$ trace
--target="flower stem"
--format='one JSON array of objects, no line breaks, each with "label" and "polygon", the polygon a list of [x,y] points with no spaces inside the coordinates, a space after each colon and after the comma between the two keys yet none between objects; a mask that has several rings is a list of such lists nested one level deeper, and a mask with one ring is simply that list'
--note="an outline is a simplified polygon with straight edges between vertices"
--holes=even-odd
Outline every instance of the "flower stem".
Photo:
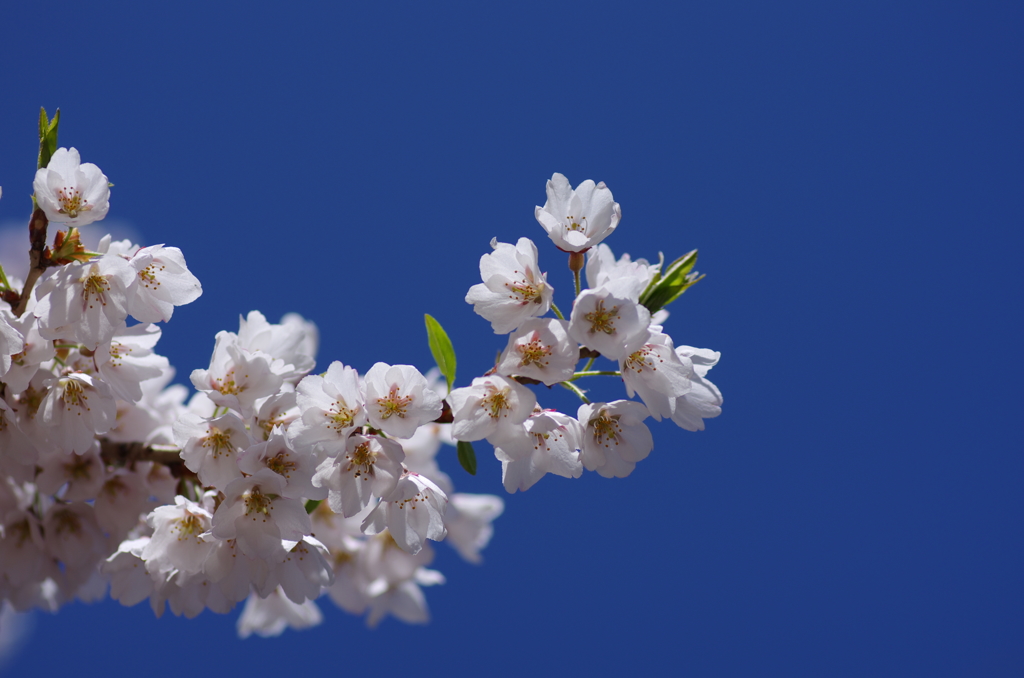
[{"label": "flower stem", "polygon": [[621,372],[617,371],[588,371],[584,370],[586,371],[575,372],[572,379],[574,380],[581,377],[590,376],[621,376]]},{"label": "flower stem", "polygon": [[567,389],[571,391],[580,398],[582,402],[589,405],[591,401],[585,396],[584,392],[572,383],[563,381],[559,383]]}]

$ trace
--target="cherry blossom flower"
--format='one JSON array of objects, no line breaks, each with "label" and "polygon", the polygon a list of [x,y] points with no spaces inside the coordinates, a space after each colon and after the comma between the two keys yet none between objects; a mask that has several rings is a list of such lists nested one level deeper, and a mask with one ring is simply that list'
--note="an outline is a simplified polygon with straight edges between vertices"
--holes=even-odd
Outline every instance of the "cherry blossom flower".
[{"label": "cherry blossom flower", "polygon": [[21,353],[25,346],[24,336],[9,322],[15,319],[13,315],[5,309],[0,308],[0,377],[4,376],[11,367],[13,355]]},{"label": "cherry blossom flower", "polygon": [[320,444],[327,455],[333,456],[344,450],[349,435],[358,427],[366,423],[366,412],[356,370],[334,360],[323,376],[309,374],[296,385],[296,403],[302,413],[301,419],[288,428],[288,435],[295,446],[304,447]]},{"label": "cherry blossom flower", "polygon": [[187,304],[198,298],[202,293],[201,283],[188,269],[180,249],[160,244],[139,249],[128,261],[137,275],[129,288],[127,307],[130,315],[143,322],[158,322],[170,320],[175,306]]},{"label": "cherry blossom flower", "polygon": [[147,517],[147,523],[153,530],[152,536],[140,553],[140,557],[144,560],[148,571],[165,575],[175,571],[187,574],[196,574],[202,572],[206,561],[214,551],[216,545],[202,536],[211,529],[212,514],[209,508],[178,495],[173,506],[168,505],[157,507]]},{"label": "cherry blossom flower", "polygon": [[500,374],[508,376],[523,376],[536,379],[549,386],[572,378],[576,365],[579,360],[579,346],[569,338],[567,321],[549,318],[527,320],[514,332],[510,335],[506,348],[496,366],[496,371]]},{"label": "cherry blossom flower", "polygon": [[504,501],[495,495],[481,494],[455,493],[450,498],[445,515],[445,525],[448,531],[447,542],[453,546],[464,560],[476,564],[482,561],[480,551],[487,546],[493,534],[492,522],[501,515],[504,509]]},{"label": "cherry blossom flower", "polygon": [[589,288],[596,288],[614,281],[625,281],[625,288],[630,299],[635,302],[653,279],[660,266],[650,264],[644,259],[638,259],[633,262],[628,254],[624,254],[617,261],[612,251],[605,243],[589,250],[586,268],[586,279]]},{"label": "cherry blossom flower", "polygon": [[650,335],[643,344],[627,347],[627,354],[620,359],[620,371],[628,394],[631,398],[638,392],[653,417],[659,421],[664,417],[672,417],[674,400],[690,391],[694,374],[693,366],[689,358],[682,358],[674,351],[670,337],[652,327]]},{"label": "cherry blossom flower", "polygon": [[568,332],[573,339],[611,359],[617,360],[625,355],[627,345],[645,339],[649,332],[650,314],[648,310],[631,299],[628,286],[613,282],[599,288],[585,290],[576,299],[570,319]]},{"label": "cherry blossom flower", "polygon": [[394,491],[402,474],[402,462],[405,457],[402,447],[392,440],[378,436],[353,435],[348,440],[344,453],[327,459],[319,466],[313,479],[313,485],[329,491],[328,502],[333,511],[347,517],[352,517],[368,506],[372,499],[388,496]]},{"label": "cherry blossom flower", "polygon": [[250,595],[242,612],[237,621],[237,631],[240,638],[246,638],[254,633],[264,638],[278,636],[287,628],[299,630],[319,625],[324,617],[312,599],[298,605],[292,601],[278,588],[264,599],[255,594]]},{"label": "cherry blossom flower", "polygon": [[213,517],[213,535],[221,539],[236,539],[239,549],[251,558],[257,558],[272,562],[282,562],[286,556],[281,544],[281,539],[298,541],[313,531],[310,520],[300,500],[282,496],[285,485],[285,479],[267,467],[250,476],[236,479],[230,483],[224,491],[225,499],[217,509]]},{"label": "cherry blossom flower", "polygon": [[75,148],[58,148],[53,154],[47,166],[38,170],[33,183],[36,201],[50,222],[64,223],[76,227],[86,225],[104,218],[109,210],[109,181],[96,165],[89,163],[81,163],[80,154]]},{"label": "cherry blossom flower", "polygon": [[548,473],[570,478],[580,478],[583,469],[580,453],[584,433],[580,421],[557,411],[537,409],[523,425],[502,438],[491,440],[495,450],[495,455],[502,464],[502,478],[504,486],[509,493],[527,490]]},{"label": "cherry blossom flower", "polygon": [[442,412],[441,397],[429,387],[425,377],[414,367],[407,365],[391,365],[379,362],[371,367],[364,378],[366,411],[369,424],[391,436],[407,439],[414,434],[417,427],[437,419]]},{"label": "cherry blossom flower", "polygon": [[99,344],[108,342],[122,326],[127,316],[127,289],[134,278],[134,271],[123,258],[113,255],[106,255],[84,263],[73,263],[63,266],[37,286],[35,292],[38,302],[33,311],[39,319],[40,334],[47,339],[71,339],[94,351]]},{"label": "cherry blossom flower", "polygon": [[231,332],[222,331],[217,333],[215,346],[209,369],[197,369],[191,373],[190,380],[197,389],[204,392],[216,405],[236,409],[245,419],[254,415],[256,400],[276,394],[284,379],[274,371],[273,357],[261,352],[249,353],[238,345],[238,337]]},{"label": "cherry blossom flower", "polygon": [[223,489],[242,475],[237,462],[240,453],[254,444],[244,422],[236,415],[230,412],[212,420],[208,420],[193,413],[189,412],[182,415],[174,425],[174,440],[182,448],[180,454],[187,468],[197,474],[203,484]]},{"label": "cherry blossom flower", "polygon": [[417,474],[402,475],[395,490],[375,507],[364,520],[362,528],[366,534],[378,534],[387,529],[397,544],[408,553],[415,554],[421,550],[426,539],[438,541],[444,539],[446,532],[443,519],[448,501],[447,496],[430,480]]},{"label": "cherry blossom flower", "polygon": [[95,362],[99,367],[99,374],[110,387],[115,396],[127,401],[136,402],[142,398],[141,382],[159,377],[170,367],[167,358],[154,353],[153,349],[161,335],[160,327],[148,324],[138,324],[131,327],[124,326],[114,334],[109,343],[102,345],[97,349]]},{"label": "cherry blossom flower", "polygon": [[620,205],[614,202],[611,191],[601,182],[596,184],[591,180],[584,181],[574,190],[565,176],[556,172],[546,184],[547,200],[544,206],[535,208],[535,217],[558,248],[568,252],[581,252],[598,244],[615,229],[621,217]]},{"label": "cherry blossom flower", "polygon": [[327,497],[326,490],[314,485],[312,481],[317,465],[317,460],[310,451],[300,452],[293,449],[280,429],[275,429],[268,440],[259,442],[243,451],[238,460],[238,467],[244,474],[252,475],[265,468],[269,469],[284,478],[286,484],[280,495],[297,499],[308,499],[319,500]]},{"label": "cherry blossom flower", "polygon": [[536,397],[528,388],[499,374],[474,378],[471,386],[453,389],[447,398],[453,414],[452,434],[457,440],[472,441],[501,435],[522,424],[530,415],[536,403]]},{"label": "cherry blossom flower", "polygon": [[115,422],[117,407],[109,386],[105,383],[85,373],[74,372],[63,376],[50,379],[47,383],[48,391],[39,408],[40,416],[49,440],[67,454],[85,452],[93,446],[96,435],[106,433]]},{"label": "cherry blossom flower", "polygon": [[675,400],[672,415],[673,422],[688,431],[700,431],[705,429],[703,420],[716,417],[721,414],[722,394],[714,384],[705,378],[706,374],[719,361],[720,352],[686,346],[676,347],[676,352],[680,358],[691,360],[695,373],[690,391]]},{"label": "cherry blossom flower", "polygon": [[579,406],[577,418],[585,428],[582,450],[582,460],[586,470],[595,470],[604,477],[627,477],[634,469],[636,463],[646,458],[653,448],[653,439],[649,429],[642,422],[649,414],[644,405],[633,401],[620,400],[609,403],[590,403]]},{"label": "cherry blossom flower", "polygon": [[546,274],[539,271],[537,246],[527,238],[520,238],[516,245],[491,241],[493,252],[482,256],[480,262],[480,271],[483,282],[471,287],[466,296],[465,301],[474,306],[474,311],[491,322],[495,334],[505,334],[515,329],[527,319],[545,314],[550,308],[554,289],[546,282]]}]

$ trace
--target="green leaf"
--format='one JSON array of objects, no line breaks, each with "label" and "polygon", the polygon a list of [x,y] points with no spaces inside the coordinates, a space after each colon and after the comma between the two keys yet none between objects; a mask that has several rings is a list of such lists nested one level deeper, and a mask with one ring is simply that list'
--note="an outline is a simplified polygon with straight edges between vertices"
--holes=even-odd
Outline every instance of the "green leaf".
[{"label": "green leaf", "polygon": [[322,500],[306,500],[304,507],[307,514],[311,514],[322,502]]},{"label": "green leaf", "polygon": [[477,469],[477,462],[474,449],[471,443],[466,441],[457,441],[457,453],[458,459],[462,467],[471,475],[476,475]]},{"label": "green leaf", "polygon": [[704,277],[691,272],[697,260],[697,250],[693,250],[674,261],[669,266],[661,275],[652,282],[640,297],[640,303],[653,313],[666,306],[680,296],[684,291]]},{"label": "green leaf", "polygon": [[40,108],[39,131],[40,147],[38,161],[38,168],[43,168],[48,165],[53,154],[57,150],[58,128],[60,117],[60,109],[56,110],[53,118],[49,119],[44,108]]},{"label": "green leaf", "polygon": [[430,314],[425,314],[425,321],[429,345],[432,355],[440,370],[446,379],[448,389],[450,393],[455,378],[456,368],[456,358],[453,346],[447,334],[438,322]]}]

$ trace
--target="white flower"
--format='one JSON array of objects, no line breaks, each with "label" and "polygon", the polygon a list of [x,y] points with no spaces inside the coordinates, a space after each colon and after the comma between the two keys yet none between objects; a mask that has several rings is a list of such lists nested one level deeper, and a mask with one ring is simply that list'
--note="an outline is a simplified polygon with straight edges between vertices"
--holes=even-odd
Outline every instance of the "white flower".
[{"label": "white flower", "polygon": [[422,548],[426,539],[439,541],[445,538],[444,516],[448,500],[447,496],[430,480],[417,474],[406,474],[400,479],[394,492],[379,503],[368,515],[361,526],[365,534],[378,534],[387,528],[397,544],[406,552],[416,555]]},{"label": "white flower", "polygon": [[557,247],[568,252],[581,252],[598,244],[615,229],[621,217],[620,205],[614,202],[611,191],[601,182],[596,184],[591,180],[586,180],[573,190],[565,176],[556,172],[546,184],[547,200],[544,206],[535,208],[535,217]]},{"label": "white flower", "polygon": [[619,260],[615,259],[611,249],[604,243],[589,251],[586,267],[586,280],[589,288],[596,288],[615,280],[623,280],[627,281],[625,289],[629,289],[629,296],[632,301],[638,301],[640,295],[647,287],[660,267],[659,265],[651,265],[644,259],[639,259],[633,262],[628,254],[623,254]]},{"label": "white flower", "polygon": [[585,290],[576,298],[570,318],[569,334],[573,339],[611,359],[618,360],[625,355],[627,345],[647,338],[650,319],[650,314],[648,310],[631,299],[626,285],[620,285],[613,282],[599,288]]},{"label": "white flower", "polygon": [[348,435],[367,422],[357,371],[334,360],[324,376],[310,375],[303,378],[296,387],[296,402],[302,417],[288,428],[288,435],[293,444],[299,447],[311,447],[319,443],[328,456],[335,456],[345,448]]},{"label": "white flower", "polygon": [[298,541],[312,532],[312,525],[302,503],[298,500],[282,496],[286,479],[266,467],[251,476],[235,479],[224,491],[226,498],[217,509],[213,517],[213,535],[221,539],[236,539],[239,549],[250,558],[258,558],[273,562],[282,562],[286,556],[281,540]]},{"label": "white flower", "polygon": [[161,336],[160,327],[148,324],[137,324],[129,328],[124,326],[116,332],[109,344],[99,345],[95,361],[99,366],[100,376],[108,383],[116,397],[133,403],[139,401],[143,395],[141,385],[143,381],[160,377],[170,367],[167,358],[154,353],[153,348]]},{"label": "white flower", "polygon": [[679,426],[690,431],[705,430],[703,419],[719,417],[723,400],[721,392],[714,384],[705,378],[706,373],[719,361],[720,352],[686,346],[676,347],[676,352],[682,360],[691,359],[696,376],[692,380],[691,390],[675,400],[672,419]]},{"label": "white flower", "polygon": [[40,406],[41,420],[45,427],[47,438],[65,453],[83,453],[92,447],[96,435],[105,433],[114,425],[117,411],[116,403],[107,384],[87,374],[74,372],[48,381],[49,390]]},{"label": "white flower", "polygon": [[354,516],[367,506],[374,497],[380,498],[390,495],[395,489],[402,472],[402,462],[406,456],[401,446],[392,440],[376,436],[353,435],[348,440],[345,453],[327,459],[319,465],[312,483],[318,488],[324,488],[329,491],[328,500],[332,510],[347,517]]},{"label": "white flower", "polygon": [[579,346],[568,336],[568,321],[550,318],[529,319],[509,336],[508,344],[496,367],[497,373],[508,376],[522,376],[536,379],[549,386],[569,379],[573,376],[579,357]]},{"label": "white flower", "polygon": [[268,440],[256,444],[243,451],[238,460],[238,467],[244,474],[252,475],[265,467],[285,478],[286,484],[281,496],[299,499],[307,498],[316,500],[325,498],[328,493],[312,483],[318,461],[310,451],[298,452],[291,448],[280,429],[275,429]]},{"label": "white flower", "polygon": [[536,404],[536,397],[528,388],[499,374],[474,378],[471,386],[454,389],[447,397],[453,414],[452,434],[455,439],[465,441],[475,441],[509,432],[523,423],[529,416]]},{"label": "white flower", "polygon": [[633,401],[620,400],[609,403],[594,403],[581,405],[578,411],[578,420],[586,427],[583,439],[582,460],[586,470],[595,470],[604,477],[626,477],[633,471],[636,463],[646,458],[653,448],[653,439],[647,426],[642,423],[649,413],[644,405]]},{"label": "white flower", "polygon": [[147,570],[154,574],[167,575],[175,571],[191,574],[202,573],[206,561],[216,548],[215,543],[201,537],[211,529],[212,515],[208,509],[179,495],[175,497],[175,506],[166,505],[156,508],[147,517],[147,522],[154,534],[139,554],[146,563]]},{"label": "white flower", "polygon": [[548,473],[570,478],[579,478],[582,474],[583,466],[579,455],[584,432],[580,422],[565,414],[549,410],[536,410],[522,426],[503,438],[491,440],[495,450],[495,455],[502,464],[502,478],[504,486],[509,493],[527,490]]},{"label": "white flower", "polygon": [[259,311],[251,311],[246,318],[241,318],[237,340],[239,346],[249,352],[261,352],[273,357],[275,364],[274,371],[287,381],[294,382],[301,378],[314,367],[317,344],[316,326],[295,314],[287,314],[280,324],[270,324]]},{"label": "white flower", "polygon": [[483,283],[472,286],[465,297],[466,302],[474,306],[474,311],[491,322],[495,334],[503,334],[512,331],[529,318],[543,315],[549,310],[554,289],[546,282],[546,274],[540,272],[536,245],[527,238],[520,238],[516,245],[492,241],[493,252],[482,256],[480,262],[480,270]]},{"label": "white flower", "polygon": [[190,375],[191,382],[200,391],[204,391],[216,405],[238,410],[246,419],[254,415],[256,400],[276,394],[283,382],[282,377],[274,372],[271,356],[260,352],[250,353],[238,345],[238,337],[231,332],[222,331],[217,333],[215,347],[208,370],[196,369]]},{"label": "white flower", "polygon": [[192,412],[185,412],[173,425],[174,442],[182,447],[180,456],[188,469],[196,473],[203,484],[223,489],[242,475],[238,465],[238,455],[254,443],[243,421],[230,412],[210,421]]},{"label": "white flower", "polygon": [[109,208],[109,181],[96,165],[89,163],[81,163],[79,152],[74,148],[59,148],[53,154],[46,168],[42,168],[37,171],[33,184],[37,203],[51,222],[65,223],[71,226],[82,226],[105,218]]},{"label": "white flower", "polygon": [[638,393],[653,417],[659,421],[664,417],[671,417],[673,412],[673,404],[676,399],[690,391],[694,373],[692,364],[689,358],[682,358],[674,351],[670,336],[652,329],[651,335],[643,345],[627,347],[627,354],[620,359],[620,371],[629,397],[633,397],[634,393]]},{"label": "white flower", "polygon": [[504,501],[496,495],[457,493],[451,496],[445,516],[445,524],[448,531],[447,540],[466,561],[476,564],[481,562],[480,551],[487,546],[493,534],[492,522],[501,515],[504,509]]},{"label": "white flower", "polygon": [[39,330],[39,320],[33,312],[37,302],[32,298],[25,314],[18,318],[8,315],[7,319],[11,326],[25,339],[22,351],[10,356],[11,362],[3,379],[8,395],[20,393],[25,390],[36,373],[40,364],[53,358],[56,353],[53,342],[42,337]]},{"label": "white flower", "polygon": [[429,387],[425,377],[414,367],[407,365],[391,365],[379,362],[371,367],[364,378],[366,411],[370,424],[390,436],[401,438],[411,438],[417,427],[437,419],[442,411],[441,397]]},{"label": "white flower", "polygon": [[174,307],[192,302],[203,293],[199,280],[188,270],[180,248],[155,245],[140,249],[128,260],[136,274],[136,278],[129,290],[128,310],[131,315],[142,322],[158,322],[170,320]]},{"label": "white flower", "polygon": [[10,368],[12,363],[12,355],[21,353],[25,347],[24,337],[16,328],[11,325],[8,319],[15,320],[14,316],[5,308],[0,308],[0,377],[4,376]]},{"label": "white flower", "polygon": [[250,595],[242,612],[237,621],[237,632],[240,638],[246,638],[253,633],[266,638],[280,635],[288,627],[299,630],[319,625],[324,617],[312,599],[299,604],[290,601],[281,589],[277,589],[265,598],[261,598],[255,593]]},{"label": "white flower", "polygon": [[115,255],[105,255],[84,263],[74,263],[63,266],[38,286],[35,292],[38,302],[33,312],[39,319],[40,334],[47,339],[71,339],[94,351],[99,344],[108,342],[121,327],[127,317],[127,288],[134,278],[134,271],[122,257]]}]

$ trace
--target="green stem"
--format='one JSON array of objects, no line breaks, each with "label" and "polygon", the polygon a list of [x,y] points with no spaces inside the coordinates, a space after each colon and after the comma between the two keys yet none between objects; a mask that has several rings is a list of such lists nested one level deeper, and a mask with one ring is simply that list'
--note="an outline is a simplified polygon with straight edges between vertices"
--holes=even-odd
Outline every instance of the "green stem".
[{"label": "green stem", "polygon": [[580,398],[582,402],[589,405],[591,401],[586,397],[583,391],[573,384],[569,382],[560,382],[561,385],[571,391]]},{"label": "green stem", "polygon": [[3,289],[8,290],[12,289],[10,284],[5,274],[2,266],[0,266],[0,285]]},{"label": "green stem", "polygon": [[575,294],[577,298],[580,294],[581,290],[581,280],[579,271],[574,271],[574,278]]},{"label": "green stem", "polygon": [[552,300],[551,308],[558,318],[558,319],[565,320],[564,316],[556,304]]},{"label": "green stem", "polygon": [[621,376],[621,372],[617,371],[583,371],[574,373],[572,379],[574,380],[581,377],[590,376]]}]

